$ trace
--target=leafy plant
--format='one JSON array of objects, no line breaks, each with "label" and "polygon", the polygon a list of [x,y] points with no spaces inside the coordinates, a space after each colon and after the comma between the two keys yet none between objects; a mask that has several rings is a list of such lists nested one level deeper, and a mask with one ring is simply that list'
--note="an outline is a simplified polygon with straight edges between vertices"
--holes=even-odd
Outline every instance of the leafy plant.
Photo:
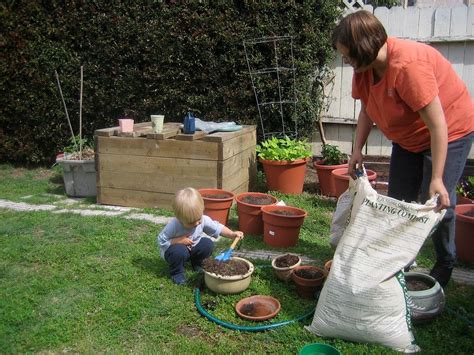
[{"label": "leafy plant", "polygon": [[[68,145],[63,148],[64,153],[68,153],[68,159],[73,160],[90,160],[94,159],[95,154],[94,149],[94,145],[90,140],[85,137],[80,138],[80,136],[78,135],[73,138],[71,137],[69,141],[69,145]],[[82,152],[79,151],[82,146]]]},{"label": "leafy plant", "polygon": [[324,162],[324,165],[338,165],[342,164],[347,161],[347,155],[341,152],[339,148],[337,146],[329,144],[323,144],[322,149],[322,154]]},{"label": "leafy plant", "polygon": [[300,159],[304,159],[312,156],[309,143],[305,140],[292,139],[286,136],[287,137],[281,138],[273,137],[262,142],[257,146],[256,150],[259,158],[264,160],[287,161],[292,161]]},{"label": "leafy plant", "polygon": [[462,177],[458,183],[456,187],[456,191],[458,194],[470,199],[474,199],[474,179],[473,175],[468,177]]}]

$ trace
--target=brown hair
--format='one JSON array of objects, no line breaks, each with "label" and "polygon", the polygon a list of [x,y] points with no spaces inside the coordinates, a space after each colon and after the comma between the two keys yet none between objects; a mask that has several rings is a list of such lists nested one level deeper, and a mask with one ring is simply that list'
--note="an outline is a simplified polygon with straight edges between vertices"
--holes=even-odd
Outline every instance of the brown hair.
[{"label": "brown hair", "polygon": [[381,47],[387,42],[387,34],[381,22],[371,13],[367,11],[363,10],[350,14],[343,18],[333,31],[332,36],[332,45],[335,50],[338,43],[348,48],[350,58],[353,59],[358,67],[367,66],[375,60]]},{"label": "brown hair", "polygon": [[204,211],[204,203],[203,199],[201,195],[196,189],[188,187],[180,190],[176,192],[175,198],[173,202],[173,208],[176,218],[181,222],[185,224],[189,224],[197,221],[201,219]]}]

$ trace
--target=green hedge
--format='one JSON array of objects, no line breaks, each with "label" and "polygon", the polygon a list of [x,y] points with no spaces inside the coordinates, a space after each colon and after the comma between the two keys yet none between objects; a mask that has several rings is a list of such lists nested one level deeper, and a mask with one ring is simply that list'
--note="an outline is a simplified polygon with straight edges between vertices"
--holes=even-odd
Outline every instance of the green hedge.
[{"label": "green hedge", "polygon": [[[53,71],[58,71],[70,117],[76,134],[79,126],[80,65],[84,65],[83,133],[91,138],[95,129],[115,126],[119,117],[128,116],[139,122],[148,121],[151,113],[165,113],[165,121],[182,121],[187,109],[192,109],[197,117],[215,121],[234,121],[247,124],[259,124],[259,118],[248,70],[243,43],[245,39],[286,35],[294,36],[294,53],[296,69],[298,103],[294,112],[285,113],[286,125],[293,126],[296,118],[300,131],[308,135],[313,131],[315,115],[320,101],[319,82],[314,74],[331,60],[330,33],[340,13],[336,0],[293,2],[271,1],[220,1],[210,5],[205,2],[115,1],[31,1],[2,1],[0,15],[2,58],[0,66],[0,161],[34,164],[49,164],[67,143],[71,136]],[[269,49],[259,48],[251,60],[269,66],[274,55]],[[282,130],[280,116],[266,116],[264,126],[267,131]],[[275,84],[262,79],[262,93],[275,94]]]}]

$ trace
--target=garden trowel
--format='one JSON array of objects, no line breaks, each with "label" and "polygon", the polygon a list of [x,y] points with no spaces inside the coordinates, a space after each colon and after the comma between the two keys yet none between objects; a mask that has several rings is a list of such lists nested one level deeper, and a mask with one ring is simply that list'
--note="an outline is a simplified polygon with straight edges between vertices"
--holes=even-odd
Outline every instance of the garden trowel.
[{"label": "garden trowel", "polygon": [[235,247],[237,244],[242,238],[243,237],[238,237],[236,238],[235,238],[230,247],[226,251],[221,253],[217,256],[215,258],[216,260],[221,261],[228,261],[231,257]]}]

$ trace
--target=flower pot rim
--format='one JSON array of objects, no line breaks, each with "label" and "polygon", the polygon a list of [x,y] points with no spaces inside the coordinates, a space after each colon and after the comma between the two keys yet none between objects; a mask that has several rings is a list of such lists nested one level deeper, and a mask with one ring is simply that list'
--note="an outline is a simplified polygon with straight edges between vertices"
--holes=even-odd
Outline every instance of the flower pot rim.
[{"label": "flower pot rim", "polygon": [[[198,191],[201,195],[203,199],[206,199],[210,201],[225,201],[232,200],[235,198],[235,194],[233,192],[226,190],[214,188],[205,188],[201,189],[198,189]],[[212,194],[213,192],[217,194],[218,193],[228,194],[227,195],[229,196],[225,198],[217,198],[207,197],[203,195],[205,194]]]},{"label": "flower pot rim", "polygon": [[266,205],[261,205],[248,203],[241,200],[241,198],[254,195],[257,196],[267,196],[271,198],[274,202],[271,204],[267,204],[269,205],[273,205],[277,203],[278,199],[270,194],[258,192],[244,192],[236,195],[235,198],[236,202],[243,205],[253,207],[259,207],[268,206]]},{"label": "flower pot rim", "polygon": [[422,297],[431,295],[433,292],[433,290],[437,290],[441,288],[441,287],[438,281],[430,275],[418,272],[414,272],[410,271],[411,272],[406,272],[404,276],[407,283],[409,279],[412,279],[419,280],[423,282],[426,281],[433,285],[426,290],[414,291],[412,291],[408,290],[409,293],[414,293],[418,296]]},{"label": "flower pot rim", "polygon": [[474,217],[468,216],[463,213],[465,213],[470,211],[474,211],[474,204],[460,204],[455,206],[455,210],[456,218],[457,220],[469,223],[474,223]]},{"label": "flower pot rim", "polygon": [[343,163],[339,164],[331,165],[326,165],[322,162],[325,162],[325,159],[321,159],[313,161],[313,166],[318,169],[325,170],[333,170],[333,169],[346,167],[348,166],[348,162]]},{"label": "flower pot rim", "polygon": [[[311,281],[323,280],[327,277],[327,273],[328,274],[326,270],[320,267],[312,265],[300,265],[296,267],[295,267],[292,274],[293,279],[300,280],[313,280]],[[317,271],[321,271],[323,275],[321,278],[315,279],[308,279],[300,277],[296,274],[296,272],[304,269],[316,269]]]},{"label": "flower pot rim", "polygon": [[262,164],[273,165],[299,165],[304,164],[308,162],[310,158],[308,157],[309,158],[305,158],[297,159],[292,161],[286,160],[268,160],[259,158],[259,160]]},{"label": "flower pot rim", "polygon": [[[306,217],[308,213],[303,209],[297,207],[291,206],[268,205],[263,205],[261,209],[263,213],[266,213],[275,216],[283,217],[288,218],[297,218]],[[275,210],[287,210],[299,212],[299,214],[293,215],[283,215],[271,212]]]},{"label": "flower pot rim", "polygon": [[[235,306],[235,309],[238,315],[242,318],[255,321],[261,321],[269,319],[275,317],[279,313],[281,309],[281,305],[279,301],[275,298],[271,296],[263,295],[252,295],[254,296],[247,297],[239,300]],[[272,312],[262,316],[251,316],[241,312],[241,309],[245,304],[254,302],[256,301],[260,301],[276,308]]]},{"label": "flower pot rim", "polygon": [[[345,174],[349,173],[348,172],[348,168],[346,167],[342,167],[344,168],[338,168],[331,171],[331,173],[336,179],[349,180],[350,176]],[[368,169],[366,169],[367,176],[369,180],[374,180],[377,176],[377,175],[376,171]]]},{"label": "flower pot rim", "polygon": [[251,275],[254,271],[254,265],[248,260],[240,257],[236,257],[234,256],[230,258],[233,259],[241,260],[247,263],[249,267],[249,269],[246,274],[241,275],[237,275],[229,276],[221,275],[209,272],[203,269],[203,272],[209,276],[213,278],[228,281],[234,281],[244,279]]},{"label": "flower pot rim", "polygon": [[[283,253],[285,254],[281,254],[273,258],[271,264],[274,269],[278,271],[287,271],[295,268],[301,264],[302,260],[300,256],[296,254],[292,253]],[[285,256],[287,255],[293,255],[298,257],[298,261],[294,264],[290,266],[286,267],[280,267],[276,266],[276,260],[281,257]]]}]

